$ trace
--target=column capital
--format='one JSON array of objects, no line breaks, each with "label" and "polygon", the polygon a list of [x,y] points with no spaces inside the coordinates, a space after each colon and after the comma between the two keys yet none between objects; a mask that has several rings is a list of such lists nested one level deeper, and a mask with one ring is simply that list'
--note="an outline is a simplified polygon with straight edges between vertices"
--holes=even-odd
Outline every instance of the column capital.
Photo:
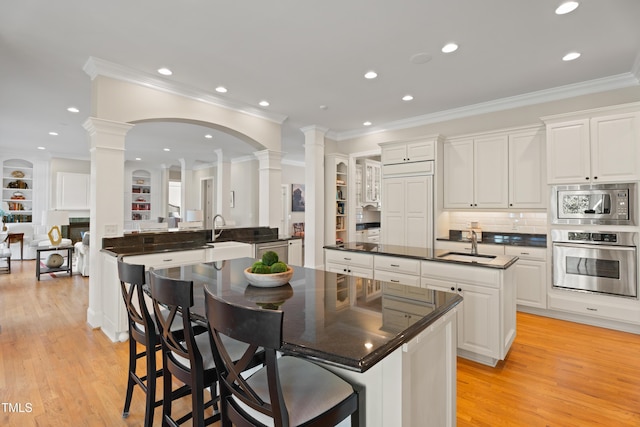
[{"label": "column capital", "polygon": [[108,120],[101,119],[94,117],[90,117],[83,123],[83,127],[92,135],[98,132],[112,135],[117,136],[125,136],[132,127],[136,126],[128,123],[119,122]]},{"label": "column capital", "polygon": [[315,133],[322,134],[323,137],[329,130],[330,129],[321,126],[315,125],[310,125],[312,126],[308,126],[300,128],[300,129],[305,135],[312,132]]},{"label": "column capital", "polygon": [[260,169],[281,169],[282,152],[275,151],[271,150],[261,150],[263,151],[254,152],[254,154],[259,161],[259,165]]}]

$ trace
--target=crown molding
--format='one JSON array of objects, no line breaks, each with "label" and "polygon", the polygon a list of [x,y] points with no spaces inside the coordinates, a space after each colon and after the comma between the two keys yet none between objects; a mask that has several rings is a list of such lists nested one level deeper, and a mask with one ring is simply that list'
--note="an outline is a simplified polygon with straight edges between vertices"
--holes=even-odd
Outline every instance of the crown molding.
[{"label": "crown molding", "polygon": [[98,58],[94,57],[90,57],[83,67],[84,72],[93,80],[99,75],[160,90],[169,93],[182,96],[202,102],[250,115],[255,117],[277,123],[281,125],[288,118],[285,115],[264,111],[253,106],[236,101],[220,98],[212,93],[196,89],[187,85],[171,81],[132,69],[128,67]]},{"label": "crown molding", "polygon": [[529,93],[525,94],[443,111],[404,119],[377,126],[366,130],[357,130],[341,132],[331,132],[331,138],[340,141],[367,136],[388,131],[401,130],[456,119],[532,105],[600,92],[634,86],[639,84],[640,78],[640,55],[639,55],[631,72],[608,77]]}]

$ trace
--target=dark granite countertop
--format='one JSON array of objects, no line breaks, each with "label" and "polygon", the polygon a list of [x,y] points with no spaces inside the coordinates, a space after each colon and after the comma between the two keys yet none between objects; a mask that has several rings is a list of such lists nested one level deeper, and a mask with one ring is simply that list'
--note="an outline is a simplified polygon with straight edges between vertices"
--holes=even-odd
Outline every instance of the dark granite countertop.
[{"label": "dark granite countertop", "polygon": [[384,285],[379,297],[366,296],[364,287],[348,286],[342,275],[303,267],[294,267],[294,274],[289,284],[274,288],[259,288],[249,285],[242,271],[256,261],[250,257],[221,262],[190,265],[172,269],[156,270],[159,275],[185,280],[194,280],[194,304],[193,315],[196,320],[204,321],[204,287],[228,301],[251,307],[260,306],[284,310],[284,344],[281,351],[359,372],[364,372],[409,341],[462,301],[462,297],[454,293],[432,291],[429,303],[403,298],[403,302],[431,308],[431,312],[414,324],[403,330],[395,330],[384,324],[382,314],[382,298],[400,298],[386,293]]},{"label": "dark granite countertop", "polygon": [[[482,231],[482,240],[478,243],[487,244],[492,244],[516,246],[524,246],[546,248],[547,246],[547,238],[546,234],[509,233]],[[469,239],[463,237],[463,230],[449,230],[449,236],[445,237],[437,238],[438,241],[469,242]]]},{"label": "dark granite countertop", "polygon": [[373,228],[380,228],[380,222],[367,222],[365,223],[356,223],[356,229],[357,231],[362,230],[367,230]]},{"label": "dark granite countertop", "polygon": [[[136,233],[114,238],[103,238],[103,252],[113,256],[126,255],[140,255],[202,249],[208,248],[207,243],[211,242],[211,229],[198,230],[163,232]],[[303,238],[298,236],[286,237],[278,237],[278,228],[260,227],[247,227],[245,228],[234,228],[224,229],[216,241],[220,242],[227,241],[236,241],[251,244],[285,241]]]},{"label": "dark granite countertop", "polygon": [[328,245],[323,247],[326,249],[368,253],[372,254],[393,256],[431,261],[454,263],[462,265],[470,265],[476,267],[481,267],[501,269],[506,269],[515,263],[519,257],[504,255],[492,255],[488,258],[477,261],[456,259],[446,259],[440,258],[450,252],[446,250],[437,250],[430,248],[415,247],[395,245],[390,245],[368,242],[348,242],[341,245]]}]

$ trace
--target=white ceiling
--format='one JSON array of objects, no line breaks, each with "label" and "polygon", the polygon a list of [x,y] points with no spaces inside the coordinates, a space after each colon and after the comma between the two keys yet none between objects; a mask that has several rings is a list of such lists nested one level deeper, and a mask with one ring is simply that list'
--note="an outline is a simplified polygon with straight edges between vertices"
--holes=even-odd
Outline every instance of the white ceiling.
[{"label": "white ceiling", "polygon": [[[568,86],[594,87],[637,85],[640,74],[640,0],[583,0],[577,11],[560,17],[553,12],[561,0],[275,0],[271,1],[167,0],[66,0],[48,1],[4,1],[0,13],[0,150],[34,150],[41,145],[54,157],[88,158],[88,138],[82,124],[90,114],[90,76],[82,70],[90,57],[110,62],[144,78],[152,77],[234,105],[244,105],[286,118],[283,127],[284,159],[302,160],[304,151],[301,127],[312,125],[328,128],[331,136],[338,140],[379,129],[389,124],[507,98],[515,101],[533,93],[560,93]],[[253,149],[236,138],[198,126],[183,124],[150,123],[137,125],[127,136],[127,159],[141,157],[145,160],[177,165],[178,159],[215,161],[214,149],[221,148],[228,158],[250,155]],[[452,40],[461,47],[453,54],[442,54],[441,47]],[[581,51],[582,57],[570,63],[560,60],[569,51]],[[429,54],[431,60],[420,65],[409,61],[417,53]],[[164,65],[174,71],[171,77],[160,77],[155,71]],[[373,69],[379,74],[376,80],[364,80],[364,72]],[[227,94],[217,94],[214,89],[221,84],[229,89]],[[81,110],[76,115],[65,111],[72,104]],[[264,109],[256,104],[263,98],[272,104]],[[405,93],[415,96],[411,103],[400,100]],[[368,129],[361,124],[368,120],[374,124]],[[215,135],[211,140],[204,139],[205,132]]]}]

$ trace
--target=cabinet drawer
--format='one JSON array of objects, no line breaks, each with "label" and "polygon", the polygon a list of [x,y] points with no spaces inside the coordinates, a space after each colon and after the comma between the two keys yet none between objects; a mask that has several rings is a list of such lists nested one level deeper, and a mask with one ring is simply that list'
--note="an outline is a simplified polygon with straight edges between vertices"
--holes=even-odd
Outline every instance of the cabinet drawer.
[{"label": "cabinet drawer", "polygon": [[589,301],[583,300],[580,295],[573,296],[569,295],[549,294],[549,308],[596,317],[637,324],[640,323],[640,311],[636,300],[632,304],[622,300],[620,304],[613,302],[606,302],[597,296],[590,296],[593,300]]},{"label": "cabinet drawer", "polygon": [[547,249],[545,248],[521,247],[505,246],[505,255],[516,256],[523,259],[528,259],[544,261],[546,260]]},{"label": "cabinet drawer", "polygon": [[418,275],[420,274],[420,260],[409,259],[400,257],[380,256],[375,256],[375,270],[383,270],[407,274]]},{"label": "cabinet drawer", "polygon": [[325,262],[344,264],[368,268],[373,268],[373,255],[354,252],[347,251],[333,250],[325,250]]},{"label": "cabinet drawer", "polygon": [[123,260],[128,263],[145,265],[146,270],[150,267],[159,268],[163,268],[181,265],[201,263],[205,261],[205,249],[197,249],[199,250],[167,252],[152,254],[128,256],[124,257]]},{"label": "cabinet drawer", "polygon": [[400,273],[381,270],[374,270],[374,279],[380,281],[400,284],[412,286],[420,286],[420,277],[417,275],[411,275]]}]

